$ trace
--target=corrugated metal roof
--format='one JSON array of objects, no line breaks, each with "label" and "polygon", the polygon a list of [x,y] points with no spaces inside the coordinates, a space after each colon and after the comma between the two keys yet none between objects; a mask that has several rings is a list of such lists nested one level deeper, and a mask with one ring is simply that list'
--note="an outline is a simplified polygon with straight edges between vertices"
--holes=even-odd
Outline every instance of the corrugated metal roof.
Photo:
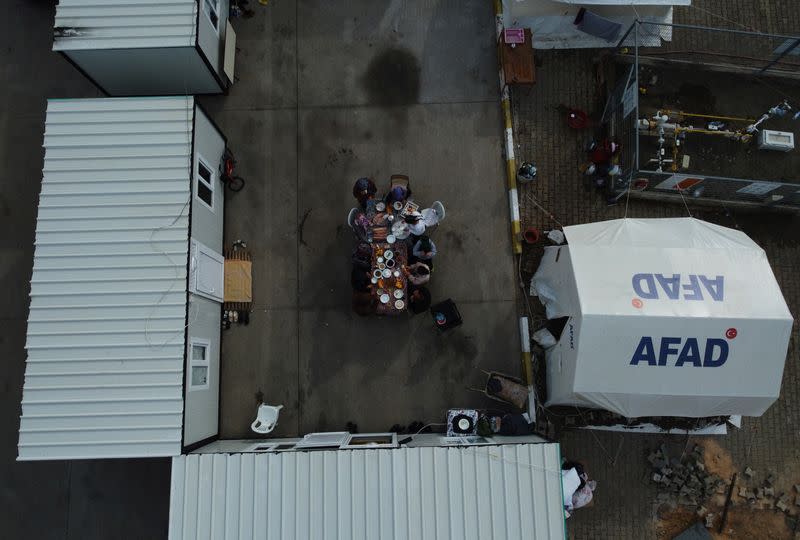
[{"label": "corrugated metal roof", "polygon": [[323,539],[504,539],[549,540],[565,537],[558,444],[523,444],[517,445],[447,448],[409,448],[378,450],[295,452],[264,454],[194,454],[173,458],[169,538],[173,540],[202,538]]},{"label": "corrugated metal roof", "polygon": [[179,455],[181,448],[183,397],[182,392],[186,306],[191,153],[194,104],[192,97],[62,100],[48,101],[44,142],[45,156],[36,235],[26,349],[28,356],[23,394],[19,446],[19,460]]},{"label": "corrugated metal roof", "polygon": [[148,48],[194,46],[196,42],[198,5],[196,0],[110,0],[60,0],[55,14],[55,36],[53,50]]}]

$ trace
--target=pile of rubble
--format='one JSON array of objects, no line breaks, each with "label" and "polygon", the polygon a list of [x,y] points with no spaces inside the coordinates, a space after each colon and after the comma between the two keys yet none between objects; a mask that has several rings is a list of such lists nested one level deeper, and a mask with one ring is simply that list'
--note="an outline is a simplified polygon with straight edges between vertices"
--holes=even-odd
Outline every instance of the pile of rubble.
[{"label": "pile of rubble", "polygon": [[775,488],[775,474],[768,472],[766,477],[759,483],[756,477],[756,472],[749,467],[746,467],[738,483],[738,496],[753,507],[758,507],[764,509],[772,509],[780,511],[787,514],[791,513],[792,505],[800,506],[800,485],[794,485],[794,489],[795,493],[794,498],[791,494],[781,492],[776,495]]},{"label": "pile of rubble", "polygon": [[679,457],[669,457],[666,446],[662,444],[659,448],[649,454],[648,459],[653,469],[651,479],[658,485],[660,492],[657,497],[659,503],[674,507],[678,505],[696,508],[699,516],[710,516],[704,504],[715,494],[726,494],[727,483],[717,475],[708,473],[705,466],[702,446],[695,445],[691,452],[685,452]]}]

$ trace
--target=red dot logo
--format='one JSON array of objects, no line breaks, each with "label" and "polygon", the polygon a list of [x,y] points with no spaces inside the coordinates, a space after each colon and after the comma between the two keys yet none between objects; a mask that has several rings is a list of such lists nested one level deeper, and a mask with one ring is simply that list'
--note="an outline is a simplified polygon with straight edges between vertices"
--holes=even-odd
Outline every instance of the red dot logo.
[{"label": "red dot logo", "polygon": [[643,301],[638,298],[634,298],[631,303],[633,307],[639,309],[643,307]]},{"label": "red dot logo", "polygon": [[730,328],[726,330],[725,335],[727,339],[733,339],[737,337],[738,333],[737,329],[733,328]]}]

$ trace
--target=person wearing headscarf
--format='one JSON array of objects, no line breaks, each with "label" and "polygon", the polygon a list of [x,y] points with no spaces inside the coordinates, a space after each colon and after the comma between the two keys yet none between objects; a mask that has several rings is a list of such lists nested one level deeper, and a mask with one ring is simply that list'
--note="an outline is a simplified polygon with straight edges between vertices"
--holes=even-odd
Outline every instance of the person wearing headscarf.
[{"label": "person wearing headscarf", "polygon": [[395,202],[404,202],[410,197],[411,193],[410,189],[402,186],[394,186],[389,192],[386,197],[386,201],[387,205],[391,205]]},{"label": "person wearing headscarf", "polygon": [[414,237],[418,237],[424,234],[426,228],[421,215],[419,212],[413,212],[404,216],[404,221],[408,226],[411,233]]},{"label": "person wearing headscarf", "polygon": [[358,200],[359,204],[362,208],[366,208],[367,201],[375,196],[377,188],[371,178],[363,177],[355,181],[353,188],[353,196]]},{"label": "person wearing headscarf", "polygon": [[414,286],[420,286],[429,282],[430,278],[430,268],[425,264],[417,261],[416,263],[403,267],[403,271],[409,282]]}]

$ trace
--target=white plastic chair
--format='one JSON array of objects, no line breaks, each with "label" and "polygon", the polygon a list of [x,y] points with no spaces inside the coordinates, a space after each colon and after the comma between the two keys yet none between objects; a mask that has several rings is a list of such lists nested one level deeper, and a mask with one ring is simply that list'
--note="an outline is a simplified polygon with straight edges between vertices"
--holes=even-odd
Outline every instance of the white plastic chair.
[{"label": "white plastic chair", "polygon": [[352,208],[349,213],[348,215],[347,222],[348,226],[352,228],[355,226],[355,219],[358,214],[359,210],[359,208]]},{"label": "white plastic chair", "polygon": [[253,432],[260,434],[266,434],[271,432],[277,424],[280,409],[282,409],[284,405],[273,406],[262,403],[258,408],[256,420],[250,425]]},{"label": "white plastic chair", "polygon": [[440,201],[436,201],[430,206],[438,216],[438,223],[444,220],[446,215],[444,206]]}]

